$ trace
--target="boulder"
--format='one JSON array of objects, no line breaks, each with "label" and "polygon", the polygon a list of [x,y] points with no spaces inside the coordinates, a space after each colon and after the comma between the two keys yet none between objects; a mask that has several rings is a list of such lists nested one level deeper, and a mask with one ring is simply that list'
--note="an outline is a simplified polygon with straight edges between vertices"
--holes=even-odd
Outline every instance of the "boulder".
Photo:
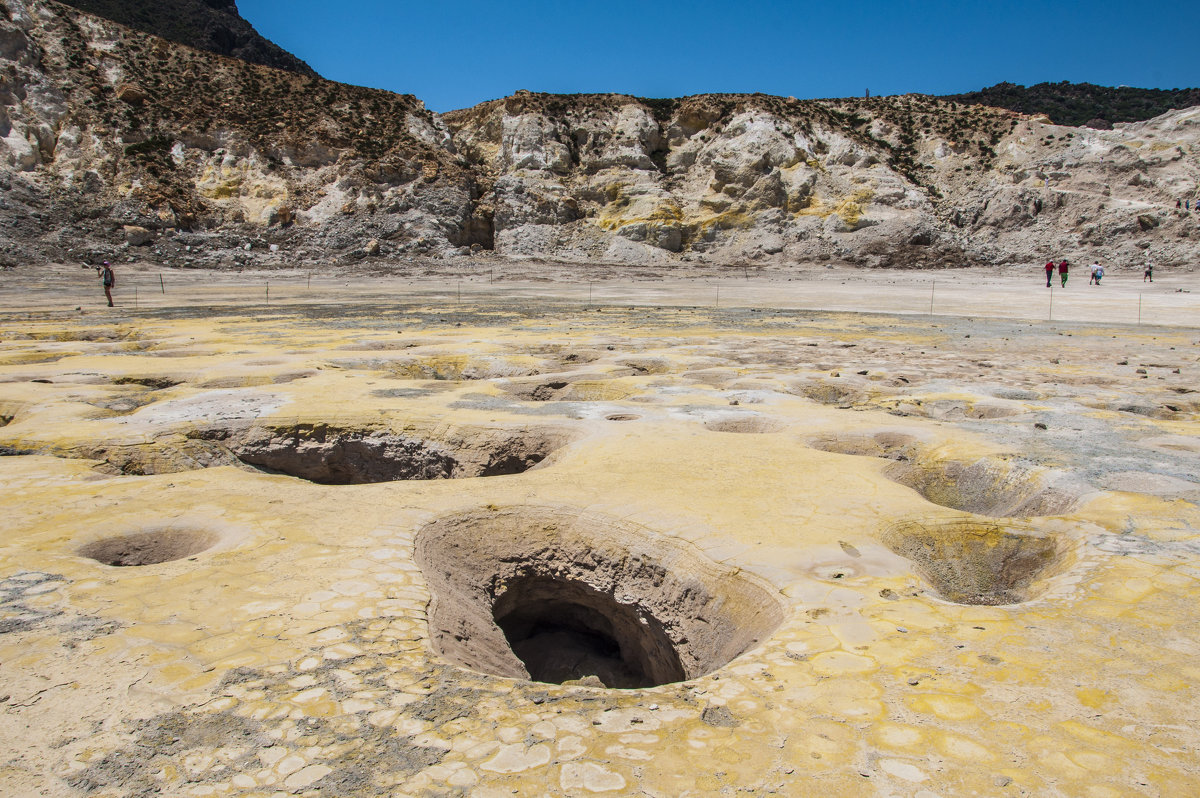
[{"label": "boulder", "polygon": [[295,219],[295,213],[290,206],[283,205],[270,208],[266,214],[266,220],[269,225],[277,224],[284,227],[288,226],[294,223]]},{"label": "boulder", "polygon": [[630,240],[644,243],[657,248],[673,252],[679,252],[682,248],[683,235],[679,223],[647,221],[649,222],[637,222],[623,226],[617,230],[617,234]]},{"label": "boulder", "polygon": [[128,225],[123,227],[123,232],[126,243],[130,246],[142,246],[149,245],[154,239],[156,233],[144,227]]},{"label": "boulder", "polygon": [[132,105],[140,105],[145,102],[148,96],[144,89],[134,84],[126,83],[118,86],[116,90],[116,95],[119,100]]}]

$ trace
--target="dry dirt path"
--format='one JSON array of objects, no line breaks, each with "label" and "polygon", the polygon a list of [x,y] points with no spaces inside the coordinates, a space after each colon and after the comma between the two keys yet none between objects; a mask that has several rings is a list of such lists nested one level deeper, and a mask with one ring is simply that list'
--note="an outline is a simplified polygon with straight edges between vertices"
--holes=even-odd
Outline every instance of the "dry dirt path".
[{"label": "dry dirt path", "polygon": [[[1151,283],[1143,282],[1141,270],[1110,270],[1101,286],[1088,285],[1086,265],[1077,264],[1066,289],[1059,287],[1058,276],[1047,290],[1040,266],[1026,269],[971,269],[910,272],[840,268],[800,267],[791,270],[730,267],[688,267],[665,272],[656,269],[525,263],[497,264],[448,262],[420,269],[409,267],[389,273],[276,271],[217,272],[158,268],[134,264],[119,266],[115,299],[121,312],[146,309],[221,307],[267,308],[274,305],[432,301],[477,302],[551,300],[593,305],[796,309],[925,315],[1200,327],[1200,282],[1192,271],[1162,272]],[[102,290],[92,271],[66,265],[9,272],[0,288],[0,309],[15,310],[106,312]]]}]

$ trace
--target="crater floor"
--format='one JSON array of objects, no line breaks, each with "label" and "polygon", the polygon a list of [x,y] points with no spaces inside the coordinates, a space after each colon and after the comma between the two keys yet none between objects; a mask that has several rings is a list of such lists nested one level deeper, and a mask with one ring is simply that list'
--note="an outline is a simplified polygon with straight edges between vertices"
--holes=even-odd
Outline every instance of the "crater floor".
[{"label": "crater floor", "polygon": [[[587,302],[577,286],[542,286],[537,296],[414,291],[383,297],[362,281],[281,302],[194,304],[163,294],[150,307],[55,309],[52,291],[5,292],[0,325],[0,738],[0,794],[65,796],[503,795],[1164,796],[1200,793],[1200,363],[1200,334],[1195,327],[1120,324],[1093,318],[1059,322],[799,310],[725,296],[720,307],[675,304],[655,285],[651,305],[616,299],[605,285]],[[1013,308],[1045,299],[1028,276],[1001,286]],[[624,679],[654,687],[608,690],[592,662]],[[564,683],[524,679],[526,663]],[[978,287],[962,281],[962,302],[978,301]]]}]

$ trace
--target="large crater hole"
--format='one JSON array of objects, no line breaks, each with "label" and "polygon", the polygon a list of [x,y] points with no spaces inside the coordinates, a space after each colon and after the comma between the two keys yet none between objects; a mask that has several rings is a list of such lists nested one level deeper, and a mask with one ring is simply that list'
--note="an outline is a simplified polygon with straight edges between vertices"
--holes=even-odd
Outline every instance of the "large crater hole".
[{"label": "large crater hole", "polygon": [[1060,537],[1040,533],[1030,527],[1007,523],[999,524],[967,519],[923,522],[914,521],[899,523],[884,533],[882,542],[896,553],[912,562],[916,570],[942,598],[955,603],[974,605],[1010,605],[1029,601],[1041,593],[1047,578],[1063,571],[1071,559],[1066,545]]},{"label": "large crater hole", "polygon": [[268,472],[289,475],[318,483],[336,485],[377,483],[401,480],[449,479],[520,474],[543,463],[550,455],[569,441],[569,433],[559,429],[460,429],[434,438],[415,433],[397,433],[390,430],[348,428],[322,424],[303,424],[286,427],[257,427],[242,431],[208,429],[192,435],[218,441],[241,462]]},{"label": "large crater hole", "polygon": [[415,554],[432,594],[429,615],[431,645],[438,654],[464,667],[496,675],[552,683],[580,682],[612,688],[640,688],[683,681],[710,673],[769,637],[783,621],[787,607],[775,589],[751,574],[707,560],[686,543],[669,540],[631,523],[556,508],[524,507],[478,510],[441,518],[419,530]]},{"label": "large crater hole", "polygon": [[681,681],[685,676],[671,640],[656,619],[638,612],[633,605],[625,604],[581,581],[534,575],[521,577],[508,584],[493,606],[493,618],[502,631],[512,651],[523,664],[534,681],[557,683],[594,676],[607,687],[634,688]]},{"label": "large crater hole", "polygon": [[150,565],[192,557],[214,547],[219,541],[219,536],[213,532],[200,530],[171,528],[103,538],[86,545],[78,550],[79,555],[107,565],[121,567]]}]

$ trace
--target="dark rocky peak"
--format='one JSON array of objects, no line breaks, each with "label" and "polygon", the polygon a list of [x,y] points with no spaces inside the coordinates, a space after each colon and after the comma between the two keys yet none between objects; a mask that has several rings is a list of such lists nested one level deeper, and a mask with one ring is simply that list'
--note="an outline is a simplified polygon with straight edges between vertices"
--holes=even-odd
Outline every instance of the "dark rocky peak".
[{"label": "dark rocky peak", "polygon": [[260,35],[238,12],[235,0],[61,0],[66,4],[86,12],[181,44],[254,63],[314,77],[318,74],[306,63]]}]

